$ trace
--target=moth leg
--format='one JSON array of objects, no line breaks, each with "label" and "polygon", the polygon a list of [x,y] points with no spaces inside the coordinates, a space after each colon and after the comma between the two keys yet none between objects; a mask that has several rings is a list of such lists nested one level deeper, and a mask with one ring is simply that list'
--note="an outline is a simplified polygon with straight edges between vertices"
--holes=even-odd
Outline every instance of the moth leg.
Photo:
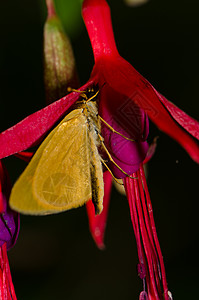
[{"label": "moth leg", "polygon": [[127,140],[135,142],[137,140],[131,139],[123,135],[117,131],[110,125],[101,117],[98,115],[99,119],[114,133],[115,133],[121,136]]},{"label": "moth leg", "polygon": [[102,146],[105,151],[107,154],[111,162],[123,173],[127,176],[132,179],[138,179],[137,177],[133,177],[128,174],[121,168],[119,166],[113,159],[111,155],[105,145],[103,140],[102,136],[98,133],[99,138]]}]

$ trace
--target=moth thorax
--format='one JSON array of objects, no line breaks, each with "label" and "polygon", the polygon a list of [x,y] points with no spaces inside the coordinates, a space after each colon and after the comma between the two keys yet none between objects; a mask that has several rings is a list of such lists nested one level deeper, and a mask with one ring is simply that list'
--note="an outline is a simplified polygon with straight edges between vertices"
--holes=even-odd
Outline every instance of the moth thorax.
[{"label": "moth thorax", "polygon": [[87,117],[90,123],[96,124],[95,125],[96,127],[100,127],[99,126],[98,109],[96,102],[90,102],[92,101],[88,102],[87,103]]}]

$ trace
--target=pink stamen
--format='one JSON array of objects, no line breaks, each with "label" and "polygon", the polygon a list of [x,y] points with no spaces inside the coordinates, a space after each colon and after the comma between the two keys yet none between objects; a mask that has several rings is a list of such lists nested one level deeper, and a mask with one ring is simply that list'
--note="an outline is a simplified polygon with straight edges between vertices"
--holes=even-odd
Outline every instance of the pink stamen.
[{"label": "pink stamen", "polygon": [[[135,194],[132,183],[130,180],[124,180],[124,183],[127,195],[127,198],[129,202],[130,212],[132,222],[136,240],[138,253],[140,264],[143,264],[144,262],[144,257],[141,243],[139,227],[139,223],[138,219],[137,212],[135,204]],[[135,172],[133,175],[133,177],[137,175]],[[131,197],[133,198],[133,201],[130,201]]]},{"label": "pink stamen", "polygon": [[159,295],[160,293],[161,295],[161,288],[159,279],[161,278],[161,274],[159,274],[159,263],[158,258],[153,239],[151,226],[149,218],[148,211],[146,205],[146,200],[143,189],[142,181],[139,170],[138,172],[138,176],[139,180],[138,180],[140,196],[142,209],[143,209],[144,217],[144,222],[146,225],[146,230],[148,237],[149,241],[148,246],[150,249],[152,257],[155,279],[157,286]]},{"label": "pink stamen", "polygon": [[151,227],[153,232],[153,236],[159,259],[160,263],[161,272],[162,276],[163,287],[165,298],[165,300],[170,300],[168,294],[168,288],[166,279],[166,275],[163,258],[160,246],[158,239],[153,215],[153,211],[149,193],[144,172],[143,166],[141,166],[140,169],[140,174],[142,179],[143,185],[145,192],[147,203],[148,210],[151,224]]},{"label": "pink stamen", "polygon": [[[158,293],[156,286],[154,275],[153,261],[152,258],[153,253],[152,253],[149,240],[146,229],[145,224],[142,208],[140,200],[140,194],[139,190],[138,181],[137,179],[133,179],[134,183],[135,190],[136,196],[136,203],[138,212],[140,227],[142,238],[142,240],[148,264],[149,274],[152,291],[149,289],[149,285],[148,287],[149,291],[149,296],[152,292],[154,295],[156,300],[160,299]],[[148,275],[147,277],[147,283],[149,280]]]},{"label": "pink stamen", "polygon": [[[164,264],[155,226],[150,198],[146,182],[143,166],[142,165],[137,172],[133,174],[133,177],[137,177],[139,179],[133,179],[128,177],[124,179],[124,183],[126,191],[129,204],[132,223],[135,234],[136,241],[137,245],[139,262],[138,267],[138,274],[143,281],[146,275],[146,280],[148,295],[145,289],[140,295],[140,299],[158,300],[162,299],[169,300]],[[163,285],[163,291],[161,290]]]}]

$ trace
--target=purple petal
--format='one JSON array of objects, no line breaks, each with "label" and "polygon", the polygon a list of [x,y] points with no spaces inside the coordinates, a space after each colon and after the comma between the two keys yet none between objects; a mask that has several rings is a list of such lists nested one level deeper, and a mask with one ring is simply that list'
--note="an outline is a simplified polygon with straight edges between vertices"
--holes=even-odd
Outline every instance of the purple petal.
[{"label": "purple petal", "polygon": [[7,245],[7,249],[10,249],[16,242],[18,236],[19,230],[19,214],[15,212],[8,208],[6,212],[1,214],[0,217],[0,248],[6,241]]}]

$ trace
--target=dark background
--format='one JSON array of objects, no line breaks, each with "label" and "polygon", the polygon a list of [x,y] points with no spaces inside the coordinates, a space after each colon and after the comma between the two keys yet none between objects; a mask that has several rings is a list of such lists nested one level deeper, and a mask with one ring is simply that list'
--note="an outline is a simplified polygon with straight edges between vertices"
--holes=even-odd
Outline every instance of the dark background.
[{"label": "dark background", "polygon": [[[131,224],[127,200],[113,189],[105,240],[107,249],[103,252],[97,249],[89,233],[86,212],[84,207],[53,216],[39,217],[21,216],[21,228],[18,242],[8,254],[15,288],[19,300],[62,299],[72,300],[83,299],[105,300],[110,299],[137,299],[141,288],[141,282],[137,277],[136,269],[137,259],[136,245]],[[192,116],[198,119],[199,49],[198,35],[199,21],[198,14],[199,2],[191,0],[151,0],[148,4],[135,8],[126,7],[122,0],[110,0],[115,36],[120,53],[162,93],[169,99]],[[196,299],[198,295],[198,236],[198,167],[178,144],[151,125],[150,139],[159,134],[157,153],[148,165],[148,183],[153,205],[157,229],[166,267],[168,284],[175,300]],[[4,1],[0,0],[0,17],[0,72],[1,76],[0,87],[1,108],[0,113],[0,131],[4,130],[45,105],[43,80],[42,51],[43,27],[46,15],[45,0],[10,0]],[[81,19],[79,0],[56,0],[57,11],[71,38],[77,62],[77,66],[82,84],[89,78],[93,63],[93,59],[88,37]],[[4,160],[14,182],[26,164],[13,157]]]}]

